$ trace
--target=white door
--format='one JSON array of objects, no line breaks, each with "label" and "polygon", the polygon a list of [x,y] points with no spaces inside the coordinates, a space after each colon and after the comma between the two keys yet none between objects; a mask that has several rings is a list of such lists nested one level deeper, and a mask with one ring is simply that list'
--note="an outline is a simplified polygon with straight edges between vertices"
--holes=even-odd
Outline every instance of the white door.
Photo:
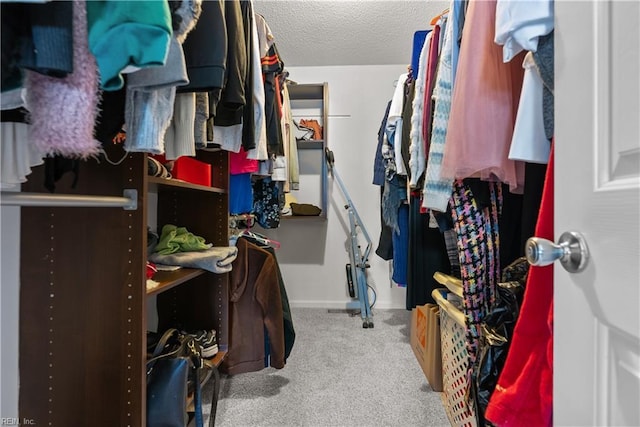
[{"label": "white door", "polygon": [[640,426],[640,142],[640,5],[637,0],[580,2],[560,0],[555,2],[556,20],[555,47],[555,99],[556,103],[555,140],[555,228],[556,240],[564,231],[578,231],[584,235],[590,252],[590,260],[584,272],[571,274],[555,263],[554,299],[555,311],[554,338],[554,424],[560,426],[618,425]]}]

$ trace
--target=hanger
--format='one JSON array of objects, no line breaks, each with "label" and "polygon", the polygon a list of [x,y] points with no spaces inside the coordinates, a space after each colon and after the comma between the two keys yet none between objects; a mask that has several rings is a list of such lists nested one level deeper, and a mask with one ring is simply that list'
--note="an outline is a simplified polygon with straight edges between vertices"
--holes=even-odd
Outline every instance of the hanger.
[{"label": "hanger", "polygon": [[250,230],[255,223],[255,214],[235,214],[229,216],[229,237],[230,245],[235,246],[238,238],[244,236],[255,241],[259,244],[272,247],[276,249],[280,248],[281,246],[280,242],[269,238],[256,232]]},{"label": "hanger", "polygon": [[449,8],[446,8],[446,9],[436,16],[431,19],[430,24],[431,26],[435,26],[442,17],[449,12]]}]

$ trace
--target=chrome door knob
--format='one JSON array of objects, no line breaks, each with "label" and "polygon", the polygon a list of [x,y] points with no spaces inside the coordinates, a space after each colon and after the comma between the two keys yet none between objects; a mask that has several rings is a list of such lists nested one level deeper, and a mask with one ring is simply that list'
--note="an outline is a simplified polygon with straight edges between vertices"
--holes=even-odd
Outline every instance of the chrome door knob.
[{"label": "chrome door knob", "polygon": [[559,259],[564,269],[571,273],[576,273],[582,271],[586,267],[589,257],[589,251],[584,237],[579,232],[565,232],[560,237],[557,244],[543,238],[532,237],[527,240],[525,247],[525,256],[530,265],[537,266],[546,266]]}]

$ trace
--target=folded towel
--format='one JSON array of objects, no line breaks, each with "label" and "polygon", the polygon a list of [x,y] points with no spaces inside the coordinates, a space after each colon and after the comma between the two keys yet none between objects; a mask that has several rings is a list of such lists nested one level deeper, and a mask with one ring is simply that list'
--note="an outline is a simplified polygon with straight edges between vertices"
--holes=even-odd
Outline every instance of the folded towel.
[{"label": "folded towel", "polygon": [[167,265],[177,265],[189,268],[198,268],[217,273],[225,273],[232,270],[232,262],[236,259],[238,251],[238,247],[214,247],[202,251],[192,252],[182,252],[166,255],[155,253],[149,256],[149,260],[155,263]]}]

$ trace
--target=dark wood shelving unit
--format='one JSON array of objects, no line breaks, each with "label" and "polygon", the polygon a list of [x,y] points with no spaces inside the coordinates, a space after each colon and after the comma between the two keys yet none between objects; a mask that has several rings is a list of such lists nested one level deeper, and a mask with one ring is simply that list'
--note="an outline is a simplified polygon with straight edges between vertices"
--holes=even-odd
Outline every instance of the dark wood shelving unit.
[{"label": "dark wood shelving unit", "polygon": [[205,271],[198,269],[183,268],[175,271],[159,271],[154,275],[153,280],[159,282],[158,286],[151,289],[147,289],[147,296],[155,295],[168,290],[203,274],[205,274]]},{"label": "dark wood shelving unit", "polygon": [[[75,187],[72,174],[67,174],[56,183],[56,192],[94,196],[120,194],[126,189],[137,190],[137,210],[95,207],[21,207],[20,276],[19,415],[40,425],[67,426],[76,425],[146,427],[146,339],[149,298],[155,297],[159,332],[175,325],[189,330],[216,329],[220,351],[211,361],[217,367],[228,350],[229,321],[228,316],[229,286],[228,273],[216,274],[207,271],[187,268],[171,272],[160,272],[153,278],[161,284],[150,291],[146,291],[147,228],[150,209],[156,210],[158,227],[170,223],[186,227],[215,246],[228,246],[228,152],[221,150],[198,152],[196,158],[212,166],[212,187],[146,176],[148,155],[141,153],[123,153],[121,146],[105,146],[109,158],[125,158],[118,166],[90,159],[81,162]],[[44,166],[37,166],[23,187],[22,192],[46,193]],[[150,206],[149,193],[157,193],[157,206]]]}]

